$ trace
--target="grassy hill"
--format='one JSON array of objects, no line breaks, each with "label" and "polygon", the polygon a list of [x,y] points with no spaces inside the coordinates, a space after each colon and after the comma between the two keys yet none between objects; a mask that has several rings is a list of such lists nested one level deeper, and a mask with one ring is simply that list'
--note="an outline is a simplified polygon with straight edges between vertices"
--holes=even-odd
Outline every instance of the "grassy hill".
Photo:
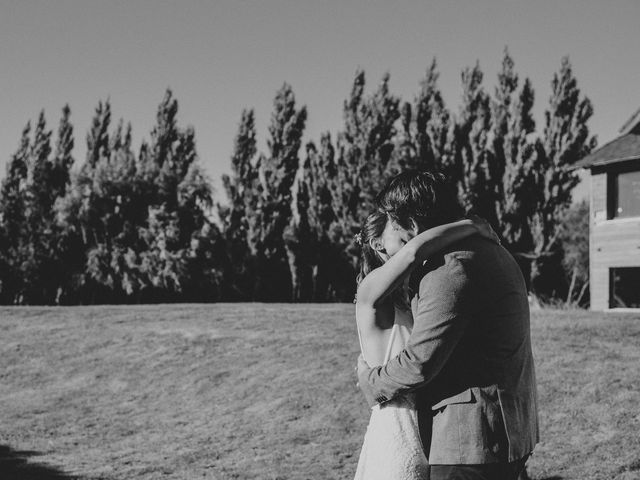
[{"label": "grassy hill", "polygon": [[[355,385],[354,364],[358,351],[351,305],[303,305],[221,304],[55,308],[0,308],[0,478],[9,480],[96,479],[349,479],[353,475],[369,412]],[[532,327],[541,405],[542,441],[528,467],[534,479],[640,479],[640,315],[553,311],[534,312]]]}]

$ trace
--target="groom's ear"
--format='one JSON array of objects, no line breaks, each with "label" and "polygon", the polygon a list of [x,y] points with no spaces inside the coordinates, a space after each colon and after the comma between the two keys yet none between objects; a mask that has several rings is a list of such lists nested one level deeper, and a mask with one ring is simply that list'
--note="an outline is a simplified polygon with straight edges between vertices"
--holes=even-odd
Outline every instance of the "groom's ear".
[{"label": "groom's ear", "polygon": [[416,220],[412,218],[411,217],[408,231],[414,236],[418,235],[420,232],[420,228]]}]

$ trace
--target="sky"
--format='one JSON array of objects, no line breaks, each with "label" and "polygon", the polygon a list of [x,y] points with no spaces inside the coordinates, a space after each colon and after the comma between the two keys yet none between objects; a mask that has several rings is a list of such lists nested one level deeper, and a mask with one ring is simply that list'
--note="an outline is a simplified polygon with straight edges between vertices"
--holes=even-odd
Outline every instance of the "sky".
[{"label": "sky", "polygon": [[265,152],[267,129],[275,94],[285,81],[293,87],[298,105],[307,105],[308,119],[304,141],[317,141],[323,131],[337,132],[342,127],[342,106],[358,68],[365,69],[368,92],[373,90],[386,71],[391,74],[391,91],[409,102],[418,93],[418,85],[433,57],[437,57],[442,93],[449,108],[457,112],[461,97],[460,71],[478,61],[485,74],[485,87],[492,92],[505,45],[509,49],[521,78],[530,77],[536,94],[535,114],[540,132],[552,78],[565,54],[570,57],[580,90],[590,98],[596,111],[589,125],[601,145],[613,139],[624,122],[640,107],[640,1],[546,0],[532,1],[502,0],[383,1],[371,0],[179,0],[0,0],[0,177],[4,177],[5,165],[17,148],[23,126],[44,108],[49,127],[56,130],[63,105],[69,104],[75,129],[75,164],[81,164],[86,153],[85,138],[97,102],[110,98],[113,118],[132,123],[135,149],[153,128],[156,110],[167,88],[171,88],[179,103],[178,124],[195,128],[199,158],[221,195],[219,177],[229,169],[234,137],[243,108],[254,108],[260,149]]}]

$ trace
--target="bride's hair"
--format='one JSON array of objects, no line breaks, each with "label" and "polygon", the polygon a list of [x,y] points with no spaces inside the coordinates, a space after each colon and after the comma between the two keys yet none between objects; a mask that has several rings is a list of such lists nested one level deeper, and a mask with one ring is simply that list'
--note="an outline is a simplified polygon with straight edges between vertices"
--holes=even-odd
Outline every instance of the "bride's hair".
[{"label": "bride's hair", "polygon": [[388,219],[387,215],[380,211],[376,211],[367,216],[363,223],[361,230],[357,237],[357,241],[360,245],[361,249],[360,270],[356,278],[357,285],[359,284],[365,276],[373,270],[383,265],[383,261],[379,254],[371,245],[371,240],[378,238],[382,235],[386,226]]},{"label": "bride's hair", "polygon": [[[361,249],[360,270],[356,278],[357,285],[373,270],[383,265],[384,261],[380,255],[371,245],[371,240],[381,237],[389,220],[389,216],[384,212],[377,210],[367,217],[363,223],[361,231],[356,237],[356,241],[360,245]],[[397,307],[403,310],[410,311],[410,301],[407,294],[402,287],[397,287],[386,299],[391,302]]]}]

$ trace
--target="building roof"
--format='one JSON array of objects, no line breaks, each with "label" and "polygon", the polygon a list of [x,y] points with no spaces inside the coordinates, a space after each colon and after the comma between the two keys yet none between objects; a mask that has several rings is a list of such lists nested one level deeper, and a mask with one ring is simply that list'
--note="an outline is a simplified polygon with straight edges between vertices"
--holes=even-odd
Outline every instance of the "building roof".
[{"label": "building roof", "polygon": [[619,136],[582,159],[573,166],[576,168],[588,168],[631,160],[640,159],[640,109],[621,127]]},{"label": "building roof", "polygon": [[628,133],[635,128],[640,124],[640,107],[625,123],[621,128],[619,132],[620,135],[624,135]]}]

